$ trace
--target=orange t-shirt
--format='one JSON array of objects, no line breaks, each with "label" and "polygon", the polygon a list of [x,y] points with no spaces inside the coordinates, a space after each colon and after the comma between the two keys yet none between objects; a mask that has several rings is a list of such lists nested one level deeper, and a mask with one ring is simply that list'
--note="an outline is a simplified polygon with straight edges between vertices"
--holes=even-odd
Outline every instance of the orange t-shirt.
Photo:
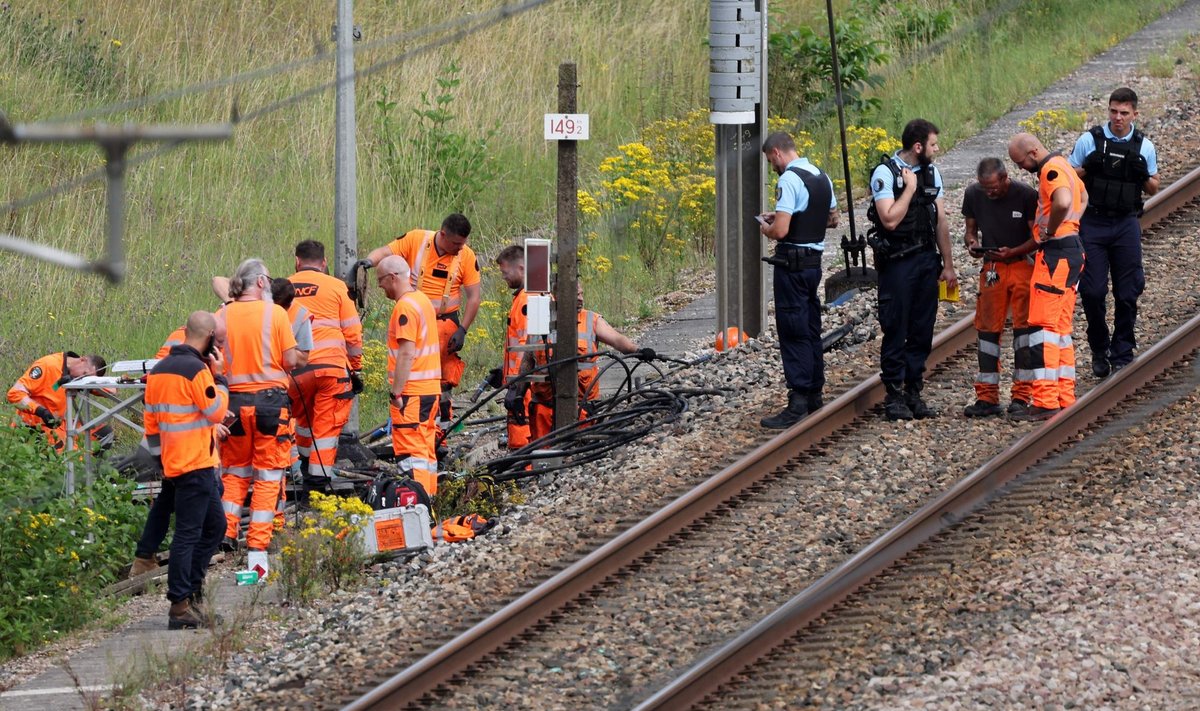
[{"label": "orange t-shirt", "polygon": [[447,314],[458,310],[461,305],[461,288],[481,283],[481,274],[476,255],[470,247],[465,244],[458,255],[439,255],[434,244],[435,231],[415,229],[388,244],[391,253],[403,257],[410,266],[412,287],[426,295],[432,303],[436,314]]},{"label": "orange t-shirt", "polygon": [[394,374],[401,340],[413,342],[416,349],[409,376],[401,395],[432,395],[441,393],[441,378],[439,336],[434,311],[429,298],[420,292],[409,292],[396,301],[388,323],[387,347],[388,351],[387,372],[389,385],[394,384]]},{"label": "orange t-shirt", "polygon": [[1087,204],[1087,194],[1082,180],[1064,157],[1054,153],[1043,163],[1039,170],[1039,195],[1035,234],[1041,242],[1047,238],[1044,233],[1049,223],[1053,195],[1059,188],[1067,188],[1071,193],[1072,204],[1066,216],[1049,239],[1078,234],[1080,221]]}]

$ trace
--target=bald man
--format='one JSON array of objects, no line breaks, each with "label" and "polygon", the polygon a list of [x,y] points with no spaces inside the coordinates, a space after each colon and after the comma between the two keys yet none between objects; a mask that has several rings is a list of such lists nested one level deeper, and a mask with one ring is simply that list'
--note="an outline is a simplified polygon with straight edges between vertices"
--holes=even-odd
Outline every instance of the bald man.
[{"label": "bald man", "polygon": [[1039,176],[1039,194],[1033,235],[1038,244],[1031,283],[1028,324],[1030,344],[1028,369],[1033,372],[1032,407],[1012,415],[1014,420],[1046,420],[1075,401],[1075,360],[1072,336],[1077,287],[1084,267],[1084,252],[1079,236],[1079,224],[1087,205],[1088,197],[1081,178],[1062,155],[1048,152],[1039,139],[1027,132],[1012,136],[1009,145],[1009,158],[1024,170]]}]

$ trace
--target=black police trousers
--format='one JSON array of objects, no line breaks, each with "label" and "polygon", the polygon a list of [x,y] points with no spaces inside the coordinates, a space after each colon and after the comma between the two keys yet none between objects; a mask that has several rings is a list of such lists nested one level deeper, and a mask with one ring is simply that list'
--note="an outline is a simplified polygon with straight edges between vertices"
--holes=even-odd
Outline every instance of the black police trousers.
[{"label": "black police trousers", "polygon": [[777,266],[774,270],[773,281],[777,331],[786,382],[790,390],[806,394],[820,394],[825,383],[821,331],[821,309],[819,288],[822,272],[819,266],[792,272]]},{"label": "black police trousers", "polygon": [[931,348],[938,306],[938,279],[941,269],[941,260],[936,250],[931,248],[894,260],[879,260],[876,265],[878,274],[878,316],[883,336],[881,346],[881,379],[886,384],[898,385],[920,384]]}]

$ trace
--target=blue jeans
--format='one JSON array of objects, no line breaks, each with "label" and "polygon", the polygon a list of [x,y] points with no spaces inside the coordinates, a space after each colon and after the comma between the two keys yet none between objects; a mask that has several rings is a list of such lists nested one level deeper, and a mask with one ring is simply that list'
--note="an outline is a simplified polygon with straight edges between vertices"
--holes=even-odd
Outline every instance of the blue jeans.
[{"label": "blue jeans", "polygon": [[167,598],[173,604],[188,598],[200,590],[211,558],[217,550],[224,534],[226,523],[221,501],[222,486],[213,467],[185,473],[172,478],[176,524],[168,567]]},{"label": "blue jeans", "polygon": [[174,512],[175,498],[175,487],[172,478],[163,477],[162,488],[149,509],[143,531],[135,550],[136,557],[149,558],[156,554],[164,541],[169,529],[171,516]]}]

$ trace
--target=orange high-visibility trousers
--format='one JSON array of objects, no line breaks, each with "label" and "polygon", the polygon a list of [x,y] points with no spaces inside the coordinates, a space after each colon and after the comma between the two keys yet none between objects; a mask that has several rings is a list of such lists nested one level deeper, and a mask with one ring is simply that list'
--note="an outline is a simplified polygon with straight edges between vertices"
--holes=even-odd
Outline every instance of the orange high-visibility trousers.
[{"label": "orange high-visibility trousers", "polygon": [[436,496],[437,489],[436,424],[439,395],[403,395],[399,408],[393,400],[389,408],[392,422],[392,446],[399,463],[407,462],[411,464],[413,478],[422,485],[430,496]]},{"label": "orange high-visibility trousers", "polygon": [[296,425],[295,432],[299,456],[308,462],[309,475],[331,477],[337,454],[339,437],[349,417],[354,399],[349,375],[345,368],[331,365],[316,365],[295,374],[289,390]]},{"label": "orange high-visibility trousers", "polygon": [[1033,406],[1054,409],[1069,407],[1075,400],[1075,361],[1072,335],[1077,283],[1084,266],[1084,252],[1076,234],[1048,240],[1041,245],[1036,257],[1031,284],[1028,321],[1029,325],[1030,364],[1033,375]]},{"label": "orange high-visibility trousers", "polygon": [[[982,268],[974,324],[977,330],[978,348],[978,367],[974,387],[977,399],[988,403],[999,404],[999,397],[1001,337],[1007,316],[1011,312],[1013,330],[1014,366],[1011,399],[1029,403],[1032,397],[1032,373],[1028,366],[1029,334],[1028,324],[1029,294],[1034,265],[1025,259],[1009,263],[985,262]],[[987,274],[994,271],[996,277],[989,281]]]},{"label": "orange high-visibility trousers", "polygon": [[292,436],[286,398],[281,394],[280,398],[284,403],[271,435],[260,431],[255,406],[245,405],[238,407],[237,418],[230,428],[230,434],[223,443],[220,451],[223,469],[222,480],[225,490],[222,499],[227,522],[226,537],[236,538],[247,494],[253,486],[250,502],[250,522],[247,532],[247,548],[265,551],[271,542],[275,515],[285,470],[289,465]]}]

